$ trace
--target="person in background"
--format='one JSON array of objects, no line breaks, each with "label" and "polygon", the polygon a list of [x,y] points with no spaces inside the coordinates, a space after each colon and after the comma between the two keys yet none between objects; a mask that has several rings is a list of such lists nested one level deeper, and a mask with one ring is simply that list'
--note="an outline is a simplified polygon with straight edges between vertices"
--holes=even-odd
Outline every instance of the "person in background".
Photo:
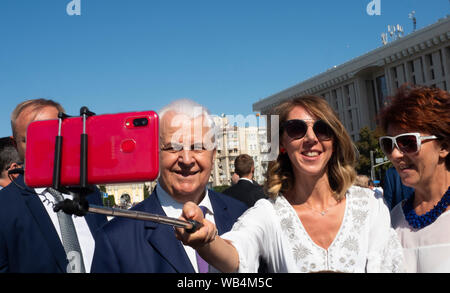
[{"label": "person in background", "polygon": [[[58,214],[53,211],[53,204],[59,200],[73,197],[69,195],[65,195],[51,188],[29,188],[24,181],[24,175],[21,174],[7,186],[0,191],[0,272],[21,273],[54,273],[77,272],[89,272],[94,249],[93,232],[108,221],[104,215],[88,214],[84,217],[77,217],[66,215],[61,210]],[[52,100],[42,99],[31,99],[18,104],[12,113],[11,118],[12,131],[20,161],[26,165],[25,157],[27,130],[28,125],[34,121],[58,118],[58,112],[65,112],[60,104]],[[87,195],[88,203],[102,205],[102,200],[99,191]]]},{"label": "person in background", "polygon": [[0,166],[1,170],[0,175],[0,189],[5,187],[11,183],[11,178],[17,178],[18,174],[8,175],[8,171],[21,167],[21,162],[16,148],[15,147],[14,140],[10,137],[4,137],[0,139]]},{"label": "person in background", "polygon": [[[207,109],[193,101],[186,99],[181,99],[173,102],[165,107],[158,113],[160,118],[160,174],[156,188],[150,196],[132,209],[177,218],[181,215],[183,204],[189,201],[193,202],[202,207],[206,218],[216,224],[213,233],[222,234],[230,230],[237,218],[246,210],[246,206],[241,202],[226,195],[215,192],[206,188],[210,177],[216,152],[214,122]],[[173,227],[171,226],[148,221],[139,221],[122,218],[114,218],[96,234],[96,244],[92,271],[102,273],[178,273],[213,272],[216,270],[199,257],[193,248],[184,245],[175,238]]]},{"label": "person in background", "polygon": [[405,199],[407,199],[414,193],[414,189],[408,186],[406,186],[402,183],[399,175],[395,168],[396,167],[390,167],[386,172],[385,176],[383,192],[383,196],[388,207],[391,210],[399,203]]},{"label": "person in background", "polygon": [[232,186],[238,183],[239,179],[239,175],[237,173],[233,173],[231,180],[231,184]]},{"label": "person in background", "polygon": [[242,154],[235,158],[234,164],[236,173],[239,177],[239,181],[234,185],[222,192],[245,203],[248,207],[252,207],[258,199],[266,198],[262,187],[256,184],[253,180],[253,176],[255,168],[254,165],[254,161],[250,155],[246,154]]},{"label": "person in background", "polygon": [[356,159],[355,148],[347,132],[335,113],[324,98],[313,96],[302,96],[284,102],[275,109],[275,114],[279,115],[279,137],[280,155],[269,167],[266,189],[271,198],[260,200],[243,214],[230,232],[220,236],[214,235],[214,225],[203,218],[200,208],[190,201],[184,205],[182,218],[196,220],[203,223],[203,227],[191,235],[177,228],[176,234],[183,242],[195,248],[204,259],[223,272],[256,272],[260,255],[266,263],[269,272],[313,272],[328,271],[351,272],[398,272],[403,270],[403,261],[402,250],[397,236],[391,226],[389,212],[382,199],[376,198],[370,189],[352,186],[356,175],[354,167]]},{"label": "person in background", "polygon": [[354,182],[354,185],[357,186],[365,188],[369,188],[369,180],[370,180],[368,176],[366,175],[357,175]]},{"label": "person in background", "polygon": [[404,253],[407,272],[450,272],[450,235],[449,231],[450,219],[450,94],[444,90],[422,86],[413,87],[403,86],[390,100],[389,104],[380,112],[379,122],[386,135],[379,138],[381,148],[396,169],[404,185],[414,188],[412,196],[396,205],[392,211],[392,223],[400,238]]},{"label": "person in background", "polygon": [[369,179],[368,184],[369,188],[374,191],[375,195],[378,197],[382,198],[383,196],[383,192],[382,188],[376,186],[375,183],[379,184],[379,181],[375,181],[371,179]]}]

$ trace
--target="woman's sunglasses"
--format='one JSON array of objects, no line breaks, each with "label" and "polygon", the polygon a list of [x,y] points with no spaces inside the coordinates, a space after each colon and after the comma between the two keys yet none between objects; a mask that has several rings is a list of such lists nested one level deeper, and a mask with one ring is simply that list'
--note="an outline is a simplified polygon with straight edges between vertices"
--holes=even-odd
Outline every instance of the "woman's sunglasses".
[{"label": "woman's sunglasses", "polygon": [[[293,139],[301,139],[306,135],[308,127],[307,123],[304,120],[294,119],[283,122],[281,126],[282,127],[282,131],[285,130],[288,136]],[[322,120],[317,120],[313,125],[313,130],[317,138],[322,141],[325,140],[330,140],[333,136],[333,132],[330,126]]]},{"label": "woman's sunglasses", "polygon": [[431,136],[421,136],[420,133],[404,133],[394,137],[388,136],[383,136],[379,138],[380,146],[383,152],[387,155],[391,155],[395,147],[402,153],[404,154],[406,153],[411,154],[419,152],[421,145],[422,141],[424,140],[437,139],[437,137],[433,135]]}]

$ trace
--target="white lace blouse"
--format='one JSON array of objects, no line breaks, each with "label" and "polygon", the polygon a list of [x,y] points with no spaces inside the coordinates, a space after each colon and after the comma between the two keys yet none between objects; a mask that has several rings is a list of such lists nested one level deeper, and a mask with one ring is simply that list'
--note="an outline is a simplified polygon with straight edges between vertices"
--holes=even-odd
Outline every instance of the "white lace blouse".
[{"label": "white lace blouse", "polygon": [[284,196],[280,195],[275,199],[262,199],[244,213],[235,224],[231,231],[220,237],[231,241],[239,255],[239,267],[238,272],[257,272],[259,255],[263,257],[268,265],[269,271],[282,273],[299,272],[333,271],[346,272],[403,272],[403,258],[401,245],[395,232],[391,227],[389,211],[381,198],[376,198],[372,190],[353,186],[346,192],[346,204],[344,216],[341,226],[334,240],[327,250],[314,243],[307,233],[295,211]]}]

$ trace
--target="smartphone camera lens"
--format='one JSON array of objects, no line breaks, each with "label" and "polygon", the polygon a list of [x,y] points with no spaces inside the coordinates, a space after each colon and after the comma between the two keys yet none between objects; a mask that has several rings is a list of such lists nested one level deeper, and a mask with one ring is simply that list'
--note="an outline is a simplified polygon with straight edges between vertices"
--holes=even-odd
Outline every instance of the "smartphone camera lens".
[{"label": "smartphone camera lens", "polygon": [[133,120],[133,125],[136,127],[142,127],[148,125],[148,121],[147,118],[138,118]]}]

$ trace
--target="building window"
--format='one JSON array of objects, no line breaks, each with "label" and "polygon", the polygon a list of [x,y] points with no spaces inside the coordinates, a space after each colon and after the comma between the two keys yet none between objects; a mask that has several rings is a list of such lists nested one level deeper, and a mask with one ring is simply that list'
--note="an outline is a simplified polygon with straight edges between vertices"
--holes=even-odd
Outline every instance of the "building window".
[{"label": "building window", "polygon": [[377,97],[378,103],[378,107],[379,109],[385,106],[387,96],[388,96],[387,86],[386,82],[386,78],[385,75],[383,75],[376,78],[376,84],[378,96]]}]

